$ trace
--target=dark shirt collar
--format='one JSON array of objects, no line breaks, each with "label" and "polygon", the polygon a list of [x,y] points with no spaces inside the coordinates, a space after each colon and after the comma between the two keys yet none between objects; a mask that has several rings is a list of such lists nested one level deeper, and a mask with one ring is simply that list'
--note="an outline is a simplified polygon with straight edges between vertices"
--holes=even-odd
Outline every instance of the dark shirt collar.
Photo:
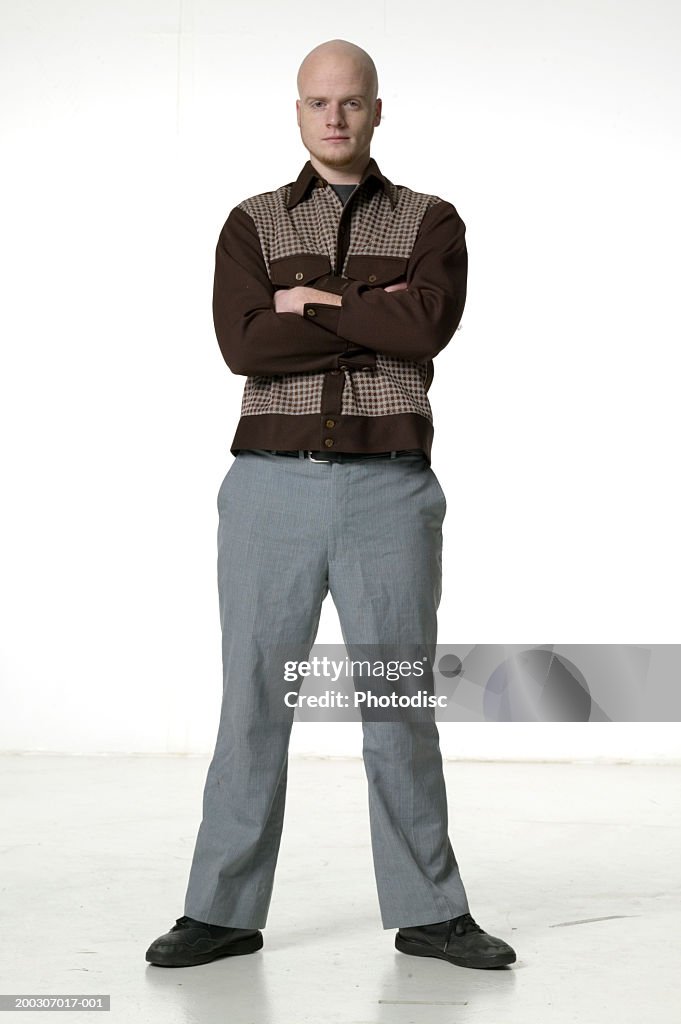
[{"label": "dark shirt collar", "polygon": [[[287,204],[287,208],[291,209],[307,195],[309,189],[319,184],[324,187],[329,184],[315,169],[309,159],[305,164],[292,187]],[[366,181],[370,182],[371,187],[381,187],[386,192],[394,209],[396,202],[395,189],[391,181],[382,174],[375,160],[371,157],[363,172],[358,185],[362,185]]]}]

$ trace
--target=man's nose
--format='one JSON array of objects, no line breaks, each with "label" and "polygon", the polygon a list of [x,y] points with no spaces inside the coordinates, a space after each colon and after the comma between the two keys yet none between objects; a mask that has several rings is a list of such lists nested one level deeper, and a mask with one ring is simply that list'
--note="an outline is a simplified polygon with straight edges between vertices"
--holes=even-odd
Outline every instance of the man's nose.
[{"label": "man's nose", "polygon": [[327,114],[327,126],[344,124],[344,117],[342,107],[340,104],[330,104]]}]

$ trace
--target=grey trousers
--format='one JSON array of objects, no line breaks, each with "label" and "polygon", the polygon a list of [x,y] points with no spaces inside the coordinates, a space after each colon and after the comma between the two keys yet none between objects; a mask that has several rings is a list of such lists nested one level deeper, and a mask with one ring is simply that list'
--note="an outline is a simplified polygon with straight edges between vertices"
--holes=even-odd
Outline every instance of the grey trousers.
[{"label": "grey trousers", "polygon": [[[330,590],[337,611],[345,646],[412,641],[435,655],[442,572],[442,526],[447,504],[438,480],[422,454],[330,464],[258,451],[240,451],[223,480],[218,495],[218,590],[222,632],[223,698],[215,750],[205,781],[202,816],[189,876],[183,912],[194,919],[223,926],[260,929],[266,924],[283,826],[292,708],[287,708],[282,694],[291,688],[271,662],[273,644],[293,642],[309,653],[316,637],[323,600]],[[368,785],[370,830],[376,883],[383,928],[439,922],[470,910],[448,833],[448,811],[438,732],[433,716],[428,722],[363,721],[363,756]]]}]

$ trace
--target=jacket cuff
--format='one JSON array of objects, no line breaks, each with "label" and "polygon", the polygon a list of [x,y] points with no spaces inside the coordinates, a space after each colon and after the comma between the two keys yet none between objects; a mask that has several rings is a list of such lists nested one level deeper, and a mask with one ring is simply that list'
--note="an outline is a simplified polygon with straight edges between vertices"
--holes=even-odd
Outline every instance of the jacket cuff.
[{"label": "jacket cuff", "polygon": [[308,320],[336,334],[341,308],[341,306],[322,304],[324,303],[308,302],[303,304],[303,315],[304,319]]},{"label": "jacket cuff", "polygon": [[[303,304],[303,317],[337,335],[337,326],[342,306],[331,305],[311,302]],[[376,365],[376,355],[374,351],[352,343],[348,342],[348,348],[336,358],[338,368],[346,367],[353,370],[374,369]]]}]

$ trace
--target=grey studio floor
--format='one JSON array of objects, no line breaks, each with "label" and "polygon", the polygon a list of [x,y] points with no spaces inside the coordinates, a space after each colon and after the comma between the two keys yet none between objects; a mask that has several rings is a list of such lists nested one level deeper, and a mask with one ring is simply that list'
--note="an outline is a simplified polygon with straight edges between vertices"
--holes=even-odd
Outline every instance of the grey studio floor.
[{"label": "grey studio floor", "polygon": [[[680,965],[681,766],[445,761],[450,813],[450,833],[475,917],[484,928],[509,940],[518,953],[516,965],[492,971],[465,969],[436,960],[409,957],[394,950],[394,930],[382,929],[374,885],[364,770],[360,759],[291,757],[285,825],[264,948],[256,954],[178,970],[147,965],[144,950],[183,913],[183,897],[198,823],[208,756],[54,756],[33,754],[0,756],[2,833],[1,993],[111,995],[110,1021],[169,1024],[342,1022],[346,1024],[483,1021],[493,1024],[568,1022],[623,1024],[636,1021],[680,1022]],[[28,1010],[21,1020],[44,1019],[46,1014]],[[77,1011],[68,1019],[92,1019],[93,1012]]]}]

